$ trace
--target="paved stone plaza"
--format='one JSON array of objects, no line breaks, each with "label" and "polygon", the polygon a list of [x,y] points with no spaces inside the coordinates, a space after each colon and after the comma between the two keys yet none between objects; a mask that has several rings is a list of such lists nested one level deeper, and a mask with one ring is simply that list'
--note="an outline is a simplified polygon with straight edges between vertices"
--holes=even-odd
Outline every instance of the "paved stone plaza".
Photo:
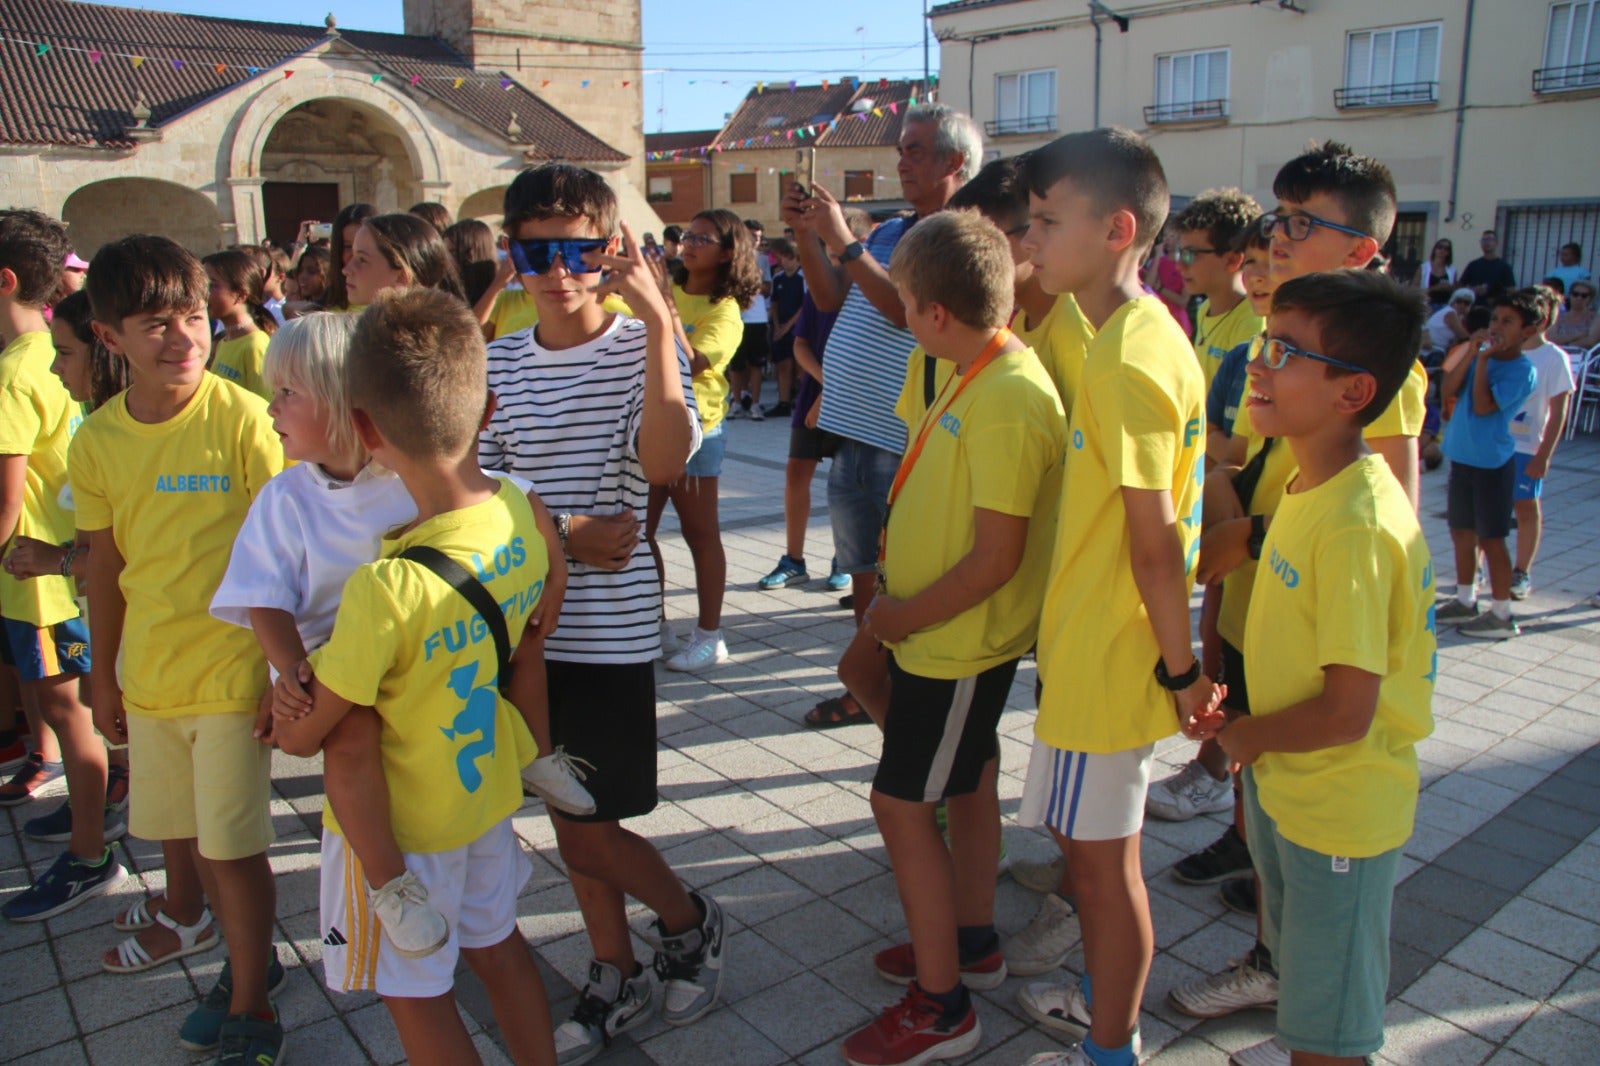
[{"label": "paved stone plaza", "polygon": [[[850,617],[822,587],[829,555],[824,470],[815,484],[809,545],[812,585],[769,595],[754,588],[783,550],[781,499],[788,420],[731,424],[721,498],[730,581],[724,625],[734,662],[702,678],[659,672],[660,808],[638,823],[690,884],[717,896],[730,919],[724,1005],[687,1030],[653,1021],[622,1038],[603,1061],[611,1066],[839,1063],[838,1041],[899,995],[873,973],[870,955],[903,935],[898,899],[866,799],[879,744],[870,726],[815,733],[796,724],[818,697],[837,691],[832,666],[851,633]],[[1388,1041],[1381,1058],[1398,1063],[1594,1063],[1600,1044],[1600,612],[1586,601],[1600,586],[1600,442],[1590,439],[1560,449],[1546,490],[1549,516],[1532,598],[1520,606],[1524,637],[1490,645],[1443,636],[1433,735],[1419,746],[1424,788],[1395,903]],[[98,955],[116,942],[112,913],[163,882],[158,847],[129,839],[123,859],[135,874],[117,892],[40,925],[0,925],[0,1060],[45,1064],[190,1062],[174,1038],[181,1019],[219,973],[221,950],[131,977],[101,973]],[[317,912],[320,766],[279,754],[275,762],[279,953],[291,971],[278,1003],[288,1030],[288,1060],[328,1065],[402,1060],[394,1030],[375,996],[332,996],[322,987]],[[1273,1018],[1262,1011],[1199,1024],[1166,1006],[1168,988],[1221,966],[1250,947],[1253,924],[1223,908],[1214,889],[1179,885],[1167,868],[1218,835],[1222,816],[1182,824],[1148,823],[1143,852],[1158,945],[1141,1024],[1145,1051],[1159,1064],[1215,1063],[1270,1034]],[[520,908],[522,929],[537,950],[558,1021],[570,1010],[586,967],[588,946],[541,806],[531,802],[515,820],[535,867]],[[1057,1042],[1028,1021],[1014,999],[1022,978],[977,997],[985,1040],[970,1062],[1014,1066]],[[0,893],[14,892],[46,868],[58,848],[24,839],[20,825],[59,800],[59,785],[48,799],[5,812],[0,831]],[[1020,669],[1002,728],[1002,808],[1015,812],[1031,737],[1033,666]],[[676,533],[668,533],[669,616],[686,632],[695,610],[689,557]],[[484,993],[463,968],[459,1000],[487,1062],[504,1062]],[[1450,574],[1442,470],[1425,476],[1424,516],[1440,575]],[[1036,906],[1032,894],[1003,878],[995,915],[1003,936],[1024,927]],[[1045,857],[1053,848],[1043,835],[1007,826],[1010,856]],[[1191,747],[1176,737],[1159,747],[1162,774],[1186,760]]]}]

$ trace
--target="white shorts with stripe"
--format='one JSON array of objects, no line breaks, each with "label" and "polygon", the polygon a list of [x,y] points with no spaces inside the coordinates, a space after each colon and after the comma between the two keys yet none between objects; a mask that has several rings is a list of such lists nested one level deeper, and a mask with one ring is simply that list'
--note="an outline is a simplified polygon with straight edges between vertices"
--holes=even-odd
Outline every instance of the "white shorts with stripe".
[{"label": "white shorts with stripe", "polygon": [[321,933],[326,986],[335,991],[374,991],[386,997],[429,998],[451,992],[460,951],[496,946],[516,929],[516,900],[533,871],[506,817],[468,846],[440,853],[405,853],[405,864],[427,890],[429,901],[446,920],[451,934],[443,949],[421,959],[405,958],[392,948],[369,905],[370,892],[360,863],[341,835],[324,830],[321,848]]},{"label": "white shorts with stripe", "polygon": [[1017,819],[1022,826],[1047,825],[1068,839],[1087,841],[1123,839],[1135,835],[1142,827],[1154,745],[1113,753],[1086,753],[1057,749],[1035,738]]}]

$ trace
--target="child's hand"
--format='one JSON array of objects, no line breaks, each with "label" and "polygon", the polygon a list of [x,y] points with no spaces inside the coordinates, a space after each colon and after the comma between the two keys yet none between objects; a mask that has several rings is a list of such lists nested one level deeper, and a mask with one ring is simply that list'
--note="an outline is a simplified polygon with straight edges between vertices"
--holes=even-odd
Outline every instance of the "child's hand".
[{"label": "child's hand", "polygon": [[272,713],[278,718],[297,719],[311,713],[312,699],[308,689],[314,675],[309,660],[300,660],[291,671],[281,672],[273,687]]},{"label": "child's hand", "polygon": [[813,185],[810,198],[805,201],[810,228],[820,237],[829,250],[836,255],[856,240],[845,220],[841,206],[833,195],[820,185]]},{"label": "child's hand", "polygon": [[881,593],[875,596],[865,613],[863,623],[869,634],[882,643],[897,643],[904,640],[913,630],[910,619],[906,618],[905,602]]},{"label": "child's hand", "polygon": [[620,222],[624,255],[610,255],[598,250],[584,256],[587,265],[600,267],[611,272],[598,290],[602,297],[613,294],[620,295],[636,314],[648,309],[664,315],[668,312],[665,300],[670,292],[670,281],[666,280],[663,262],[642,252],[628,223]]},{"label": "child's hand", "polygon": [[1216,734],[1216,741],[1229,758],[1230,771],[1237,773],[1244,766],[1252,765],[1262,753],[1250,743],[1250,727],[1246,724],[1251,720],[1247,717],[1241,717]]},{"label": "child's hand", "polygon": [[252,736],[261,743],[268,746],[274,746],[277,740],[273,734],[273,716],[274,696],[273,689],[269,688],[263,694],[259,704]]},{"label": "child's hand", "polygon": [[575,561],[607,570],[619,571],[627,565],[639,540],[641,528],[635,513],[629,509],[612,515],[573,515],[570,524],[566,552]]},{"label": "child's hand", "polygon": [[1180,729],[1187,738],[1198,740],[1203,740],[1217,734],[1226,723],[1226,717],[1221,708],[1221,704],[1226,695],[1226,686],[1218,685],[1202,672],[1201,677],[1192,685],[1174,694]]},{"label": "child's hand", "polygon": [[66,550],[59,546],[18,534],[13,541],[14,549],[4,558],[3,569],[17,579],[25,579],[59,575],[61,562]]},{"label": "child's hand", "polygon": [[110,745],[127,745],[126,717],[120,688],[108,691],[103,691],[97,688],[92,691],[92,716],[95,727]]}]

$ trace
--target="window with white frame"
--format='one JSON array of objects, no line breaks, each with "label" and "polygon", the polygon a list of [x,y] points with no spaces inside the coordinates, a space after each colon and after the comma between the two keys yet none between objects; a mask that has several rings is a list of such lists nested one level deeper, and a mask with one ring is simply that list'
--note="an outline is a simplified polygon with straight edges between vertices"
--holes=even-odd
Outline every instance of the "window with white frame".
[{"label": "window with white frame", "polygon": [[990,135],[1038,132],[1050,132],[1056,130],[1056,72],[1052,69],[998,75],[996,79],[996,120],[988,125]]},{"label": "window with white frame", "polygon": [[1542,67],[1534,73],[1534,90],[1541,93],[1600,87],[1600,3],[1595,0],[1577,0],[1573,2],[1554,2],[1550,8]]},{"label": "window with white frame", "polygon": [[1147,110],[1147,122],[1153,123],[1225,118],[1228,112],[1230,52],[1227,48],[1161,55],[1156,58],[1155,79],[1155,105]]},{"label": "window with white frame", "polygon": [[1356,31],[1348,34],[1343,88],[1336,90],[1336,104],[1341,107],[1391,106],[1434,103],[1438,98],[1439,62],[1441,23],[1422,24]]}]

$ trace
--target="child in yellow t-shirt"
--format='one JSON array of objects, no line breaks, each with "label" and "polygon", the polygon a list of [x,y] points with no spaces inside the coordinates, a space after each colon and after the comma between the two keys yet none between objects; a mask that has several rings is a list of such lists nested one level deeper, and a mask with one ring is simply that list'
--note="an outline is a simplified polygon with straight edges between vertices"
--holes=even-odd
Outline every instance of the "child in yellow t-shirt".
[{"label": "child in yellow t-shirt", "polygon": [[1207,190],[1193,199],[1178,215],[1174,224],[1178,232],[1178,261],[1187,295],[1204,297],[1196,315],[1194,350],[1204,375],[1207,394],[1227,353],[1259,334],[1265,322],[1251,305],[1241,274],[1244,256],[1233,244],[1262,213],[1259,203],[1237,188]]},{"label": "child in yellow t-shirt", "polygon": [[[111,242],[96,254],[87,283],[99,338],[128,364],[130,386],[84,420],[68,451],[78,533],[89,543],[87,590],[95,652],[92,673],[95,724],[109,741],[130,746],[130,832],[162,843],[170,872],[165,897],[129,914],[143,929],[101,960],[107,971],[133,972],[216,945],[217,933],[202,900],[195,864],[208,873],[229,955],[229,969],[220,981],[228,1012],[219,1019],[201,1003],[180,1036],[190,1047],[220,1044],[221,1054],[264,1063],[276,1060],[284,1034],[267,998],[270,975],[281,974],[271,942],[275,887],[265,853],[273,838],[269,804],[270,751],[253,736],[255,716],[266,682],[265,660],[250,633],[212,618],[208,608],[252,499],[282,467],[282,451],[261,398],[205,369],[210,342],[206,275],[198,259],[166,238],[142,236]],[[151,293],[179,293],[172,306],[149,303]],[[182,542],[181,566],[174,566],[174,545]]]},{"label": "child in yellow t-shirt", "polygon": [[1430,703],[1436,672],[1433,565],[1421,529],[1403,489],[1362,440],[1362,432],[1402,388],[1418,349],[1426,310],[1418,293],[1371,271],[1343,271],[1288,280],[1275,293],[1266,349],[1249,367],[1248,405],[1257,428],[1291,450],[1297,469],[1266,536],[1246,624],[1244,651],[1253,703],[1251,714],[1227,723],[1216,738],[1243,777],[1249,840],[1259,883],[1263,939],[1278,967],[1277,1042],[1291,1053],[1356,1064],[1381,1048],[1389,967],[1389,914],[1401,848],[1411,834],[1419,787],[1415,744],[1432,730]]},{"label": "child in yellow t-shirt", "polygon": [[[379,932],[368,906],[360,863],[331,823],[322,843],[322,924],[327,984],[337,989],[374,989],[383,997],[412,1061],[471,1061],[477,1057],[452,993],[456,963],[462,956],[485,983],[503,1034],[516,1061],[555,1061],[548,1005],[540,977],[516,924],[516,897],[532,871],[510,826],[522,799],[519,769],[533,754],[534,742],[516,706],[543,699],[543,672],[525,666],[540,653],[539,633],[532,623],[550,570],[546,547],[528,498],[508,480],[492,478],[478,467],[476,448],[488,384],[482,329],[461,301],[435,290],[411,289],[380,294],[356,326],[344,370],[356,433],[374,461],[397,474],[418,508],[416,520],[384,537],[382,559],[357,567],[345,586],[329,641],[310,656],[312,705],[305,711],[295,686],[281,675],[274,692],[277,740],[288,752],[311,756],[354,707],[371,706],[382,723],[380,747],[394,833],[410,871],[447,923],[442,950],[405,952]],[[462,586],[409,555],[419,548],[440,553],[461,572]],[[485,617],[467,596],[466,587],[485,592],[504,617]],[[503,622],[508,643],[501,653],[493,622]]]},{"label": "child in yellow t-shirt", "polygon": [[1084,1039],[1083,1052],[1101,1066],[1125,1066],[1134,1062],[1136,1020],[1153,949],[1148,902],[1140,870],[1140,831],[1154,743],[1180,729],[1195,733],[1214,714],[1219,694],[1191,651],[1188,602],[1198,542],[1204,438],[1203,379],[1188,340],[1161,302],[1143,292],[1138,273],[1168,211],[1168,190],[1160,162],[1148,144],[1128,130],[1103,129],[1064,136],[1031,154],[1026,168],[1033,222],[1024,240],[1046,291],[1071,292],[1094,332],[1073,406],[1056,543],[1040,624],[1037,658],[1042,685],[1035,743],[1018,818],[1025,825],[1048,825],[1066,859],[1082,913],[1085,977],[1079,986],[1030,985],[1020,993],[1022,1008],[1045,1025]]},{"label": "child in yellow t-shirt", "polygon": [[262,376],[262,365],[271,335],[277,328],[277,319],[266,309],[264,291],[266,273],[252,256],[240,250],[226,250],[203,257],[202,262],[209,284],[207,311],[224,329],[216,345],[211,367],[213,372],[267,400],[272,398]]},{"label": "child in yellow t-shirt", "polygon": [[[889,690],[882,751],[870,800],[890,856],[912,941],[877,953],[878,974],[911,990],[879,1019],[844,1040],[847,1063],[904,1062],[937,1047],[940,1059],[967,1054],[982,1035],[967,987],[996,988],[1007,973],[993,921],[993,878],[956,877],[955,870],[994,870],[1000,853],[997,726],[1020,658],[1034,643],[1059,491],[1066,422],[1056,389],[1036,357],[1006,326],[1014,301],[1012,253],[999,229],[976,212],[956,210],[933,215],[913,227],[896,248],[889,269],[907,311],[908,328],[927,351],[954,368],[930,407],[924,405],[920,381],[903,390],[899,407],[912,432],[891,491],[880,564],[882,587],[866,611],[862,630],[888,649]],[[941,801],[947,806],[951,836],[947,851],[934,815]]]},{"label": "child in yellow t-shirt", "polygon": [[[42,921],[103,893],[124,878],[125,872],[105,844],[104,818],[108,768],[105,747],[95,734],[90,710],[79,698],[80,682],[90,670],[88,638],[76,601],[69,563],[49,576],[24,580],[9,554],[29,538],[52,546],[73,540],[73,520],[58,500],[67,482],[68,443],[84,412],[50,370],[55,354],[43,305],[57,289],[70,245],[62,223],[32,210],[0,210],[0,267],[12,281],[0,289],[0,548],[8,557],[0,581],[0,658],[14,669],[40,741],[9,780],[0,786],[0,806],[25,805],[40,788],[65,774],[69,789],[68,847],[32,886],[4,902],[3,915],[11,921]],[[32,836],[40,818],[26,826]],[[60,751],[50,750],[52,732]]]}]

